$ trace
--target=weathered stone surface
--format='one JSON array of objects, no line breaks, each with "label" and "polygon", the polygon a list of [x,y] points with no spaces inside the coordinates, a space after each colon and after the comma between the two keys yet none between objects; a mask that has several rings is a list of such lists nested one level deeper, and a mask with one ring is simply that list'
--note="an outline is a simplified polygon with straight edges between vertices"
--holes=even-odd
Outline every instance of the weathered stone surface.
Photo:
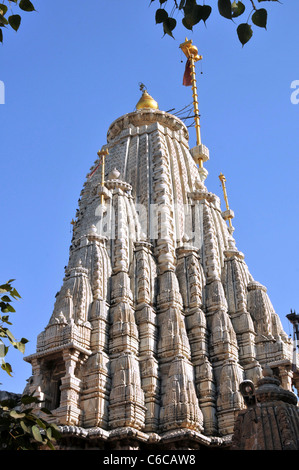
[{"label": "weathered stone surface", "polygon": [[264,377],[258,381],[258,387],[255,391],[254,385],[247,381],[246,386],[244,383],[243,394],[248,405],[248,409],[241,412],[236,420],[232,446],[232,450],[299,450],[299,411],[295,394],[280,387],[280,382],[272,373],[269,369],[264,371]]},{"label": "weathered stone surface", "polygon": [[[34,392],[51,408],[54,420],[62,426],[67,436],[74,435],[95,442],[114,446],[122,440],[135,448],[142,442],[151,445],[168,445],[193,446],[226,444],[232,435],[237,415],[245,406],[238,387],[245,378],[256,384],[260,378],[262,366],[267,364],[279,374],[284,387],[289,390],[298,379],[292,368],[292,344],[284,332],[264,287],[254,280],[236,244],[222,211],[219,197],[209,192],[189,149],[187,127],[176,117],[158,110],[142,109],[121,117],[112,123],[108,132],[105,183],[102,187],[98,159],[92,166],[83,187],[74,224],[68,263],[61,288],[56,297],[53,312],[43,332],[38,336],[36,353],[25,359],[32,364],[33,373],[26,390]],[[202,146],[207,157],[209,151]]]}]

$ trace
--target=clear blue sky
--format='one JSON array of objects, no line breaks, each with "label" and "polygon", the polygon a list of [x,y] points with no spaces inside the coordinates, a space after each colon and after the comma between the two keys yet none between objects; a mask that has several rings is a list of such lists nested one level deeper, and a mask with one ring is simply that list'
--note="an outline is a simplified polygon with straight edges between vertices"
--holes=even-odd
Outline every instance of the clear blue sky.
[{"label": "clear blue sky", "polygon": [[[203,143],[210,149],[210,161],[205,165],[209,172],[207,187],[223,199],[218,174],[225,173],[230,206],[235,213],[234,226],[237,246],[245,255],[245,259],[254,278],[267,287],[270,298],[289,335],[291,329],[284,316],[293,308],[299,310],[298,277],[298,193],[299,105],[291,104],[291,83],[299,78],[298,56],[299,10],[295,2],[265,3],[269,10],[268,31],[254,28],[254,36],[243,49],[237,38],[234,24],[220,17],[216,9],[216,0],[206,2],[215,7],[206,27],[202,24],[187,34],[178,17],[178,26],[174,33],[175,39],[162,36],[161,25],[154,25],[155,2],[149,8],[149,0],[96,0],[85,2],[75,0],[71,2],[35,0],[36,13],[24,13],[21,27],[17,33],[11,30],[4,33],[4,44],[0,48],[0,79],[5,85],[5,104],[0,104],[1,136],[1,248],[0,284],[13,277],[22,298],[16,305],[17,313],[11,315],[15,336],[29,338],[25,356],[35,352],[37,336],[47,324],[53,309],[56,292],[60,289],[69,254],[72,221],[85,177],[97,156],[97,151],[106,141],[107,128],[114,119],[133,110],[140,96],[138,82],[144,82],[162,110],[180,109],[191,102],[191,89],[181,86],[185,63],[179,47],[187,35],[196,44],[204,58],[198,69],[199,93]],[[32,370],[19,352],[12,349],[7,357],[14,369],[14,379],[0,372],[1,389],[21,393]],[[190,133],[190,145],[195,146],[195,134],[193,128]]]}]

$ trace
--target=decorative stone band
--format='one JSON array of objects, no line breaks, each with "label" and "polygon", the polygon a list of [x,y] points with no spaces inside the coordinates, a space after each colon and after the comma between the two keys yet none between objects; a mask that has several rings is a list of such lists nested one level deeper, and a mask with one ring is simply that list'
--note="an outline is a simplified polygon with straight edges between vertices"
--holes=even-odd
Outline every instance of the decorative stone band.
[{"label": "decorative stone band", "polygon": [[107,138],[108,143],[112,140],[121,132],[126,129],[132,124],[136,127],[140,126],[147,125],[154,123],[159,123],[172,130],[177,132],[182,131],[184,137],[187,141],[189,137],[187,128],[181,120],[174,116],[165,112],[157,110],[147,109],[144,109],[129,113],[122,116],[113,122],[108,129]]},{"label": "decorative stone band", "polygon": [[77,438],[96,441],[97,440],[104,442],[112,440],[124,440],[126,443],[129,440],[135,441],[137,445],[143,443],[147,443],[153,445],[177,443],[178,441],[182,442],[185,440],[214,448],[228,447],[231,441],[231,436],[221,437],[206,436],[198,431],[186,429],[178,429],[166,432],[162,435],[155,433],[146,433],[131,427],[121,427],[108,431],[98,427],[94,427],[87,429],[77,426],[70,426],[67,425],[59,427],[63,439]]}]

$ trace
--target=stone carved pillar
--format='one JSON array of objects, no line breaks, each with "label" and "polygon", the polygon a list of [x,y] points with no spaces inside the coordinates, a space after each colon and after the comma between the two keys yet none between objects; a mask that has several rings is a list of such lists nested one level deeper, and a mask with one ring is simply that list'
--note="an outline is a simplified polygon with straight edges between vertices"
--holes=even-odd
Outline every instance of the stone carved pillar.
[{"label": "stone carved pillar", "polygon": [[142,241],[135,243],[135,247],[136,273],[135,277],[136,281],[135,295],[136,307],[136,320],[139,331],[139,356],[142,388],[145,394],[145,404],[146,408],[145,425],[144,431],[149,432],[155,432],[158,430],[159,410],[160,399],[159,394],[160,383],[159,379],[157,355],[157,343],[158,337],[156,312],[153,303],[155,300],[155,285],[153,285],[153,275],[151,272],[154,262],[152,258],[151,244]]},{"label": "stone carved pillar", "polygon": [[243,375],[237,362],[232,359],[227,359],[222,365],[219,384],[219,392],[217,400],[218,420],[220,433],[224,435],[233,433],[235,420],[238,413],[244,406],[241,394],[240,395],[239,386],[243,378]]},{"label": "stone carved pillar", "polygon": [[75,373],[79,358],[80,352],[73,350],[63,350],[63,358],[65,365],[65,376],[61,380],[61,392],[60,407],[56,410],[55,414],[58,418],[61,424],[74,425],[79,425],[81,412],[79,403],[81,388],[81,380],[77,377]]},{"label": "stone carved pillar", "polygon": [[282,388],[286,389],[287,390],[292,391],[293,373],[292,369],[291,371],[291,365],[288,369],[284,364],[277,368],[279,368],[279,380],[280,378]]},{"label": "stone carved pillar", "polygon": [[90,310],[90,322],[92,327],[91,334],[91,349],[92,353],[86,363],[83,380],[84,380],[84,385],[82,393],[82,402],[84,426],[91,427],[98,426],[107,430],[108,424],[108,414],[109,396],[111,383],[109,367],[108,345],[109,337],[109,317],[108,319],[109,306],[108,302],[109,298],[108,286],[111,269],[108,255],[106,247],[106,238],[98,234],[96,229],[93,225],[87,238],[92,245],[93,269],[91,275],[91,284],[93,299]]},{"label": "stone carved pillar", "polygon": [[[167,271],[159,276],[158,315],[159,333],[158,352],[161,374],[161,388],[162,404],[160,412],[160,429],[167,430],[183,427],[193,429],[202,430],[203,426],[203,419],[196,395],[193,369],[190,363],[191,356],[191,352],[184,319],[182,300],[179,290],[179,285],[175,272]],[[183,407],[181,406],[182,396],[186,401]],[[183,376],[183,371],[187,374],[184,380]],[[173,414],[170,420],[171,411]]]},{"label": "stone carved pillar", "polygon": [[208,343],[208,334],[206,320],[203,310],[202,311],[203,301],[202,297],[205,279],[198,252],[195,248],[189,245],[184,245],[177,249],[177,266],[176,271],[180,286],[180,290],[182,294],[187,332],[191,349],[191,358],[195,373],[195,381],[200,408],[203,414],[205,432],[209,435],[214,435],[217,431],[216,404],[216,391],[212,368],[209,360]]},{"label": "stone carved pillar", "polygon": [[123,351],[116,359],[111,361],[112,386],[110,395],[109,416],[109,423],[111,428],[117,428],[125,426],[141,429],[144,427],[145,416],[144,395],[141,385],[141,379],[140,375],[139,362],[135,354],[130,351]]},{"label": "stone carved pillar", "polygon": [[152,232],[156,241],[156,248],[155,253],[158,259],[159,273],[169,270],[173,270],[175,265],[175,246],[176,242],[173,205],[174,201],[171,191],[171,179],[169,161],[167,154],[167,146],[164,138],[157,133],[152,133],[153,155],[153,191],[154,199],[152,202],[154,205],[154,213],[150,215],[156,228]]},{"label": "stone carved pillar", "polygon": [[[159,285],[159,294],[157,298],[157,307],[159,331],[158,353],[161,375],[161,392],[160,429],[174,429],[182,427],[202,429],[202,415],[196,395],[193,370],[190,366],[191,352],[184,319],[182,300],[178,282],[175,271],[176,259],[176,232],[174,208],[175,198],[172,192],[171,172],[169,162],[167,145],[164,137],[158,134],[156,138],[153,132],[153,193],[156,205],[157,237],[155,249],[155,255],[157,260]],[[183,381],[182,370],[188,372],[187,378]],[[183,395],[186,402],[182,408],[181,403]],[[175,379],[175,369],[180,378]]]},{"label": "stone carved pillar", "polygon": [[111,322],[109,341],[109,353],[111,361],[111,375],[112,379],[110,396],[109,415],[109,424],[112,429],[124,426],[130,426],[140,429],[144,427],[145,414],[144,395],[141,385],[139,358],[139,337],[133,305],[133,294],[131,290],[130,278],[128,273],[130,265],[129,250],[129,218],[125,199],[128,195],[123,191],[120,182],[115,181],[115,189],[110,182],[110,187],[115,211],[116,237],[114,244],[113,268],[111,279],[111,306],[110,310]]},{"label": "stone carved pillar", "polygon": [[256,383],[261,375],[261,368],[256,358],[256,352],[255,339],[256,335],[253,322],[251,316],[247,310],[247,291],[248,275],[245,269],[244,255],[232,247],[231,249],[224,251],[225,258],[223,274],[222,278],[228,304],[228,310],[236,334],[239,350],[239,355],[240,363],[244,369],[246,377]]},{"label": "stone carved pillar", "polygon": [[34,397],[35,395],[39,400],[44,401],[46,397],[43,388],[42,380],[43,378],[42,368],[42,364],[40,360],[39,361],[37,357],[32,360],[32,376],[27,386],[28,394],[34,393]]},{"label": "stone carved pillar", "polygon": [[178,355],[172,360],[167,380],[167,391],[164,397],[160,415],[160,426],[162,431],[172,430],[178,428],[183,428],[192,429],[199,432],[203,430],[203,416],[199,407],[194,385],[194,377],[192,365],[183,355]]},{"label": "stone carved pillar", "polygon": [[221,279],[221,270],[219,248],[217,241],[214,222],[212,212],[213,195],[203,191],[197,195],[203,202],[202,214],[204,266],[204,270],[206,279],[205,294],[205,303],[207,323],[210,334],[210,359],[213,366],[217,388],[217,405],[218,427],[220,434],[225,434],[231,432],[236,412],[241,409],[242,405],[238,396],[239,392],[235,388],[242,378],[243,371],[239,363],[239,354],[236,334],[233,327],[231,319],[228,313],[228,307]]}]

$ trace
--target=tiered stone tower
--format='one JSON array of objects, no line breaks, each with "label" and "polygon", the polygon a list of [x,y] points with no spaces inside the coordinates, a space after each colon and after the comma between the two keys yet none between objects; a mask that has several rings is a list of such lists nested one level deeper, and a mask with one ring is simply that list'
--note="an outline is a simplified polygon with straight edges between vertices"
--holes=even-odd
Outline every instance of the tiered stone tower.
[{"label": "tiered stone tower", "polygon": [[233,230],[225,219],[232,216],[231,212],[221,210],[220,198],[205,187],[206,170],[198,162],[208,160],[208,149],[201,145],[189,150],[187,127],[175,116],[159,110],[156,102],[144,91],[136,110],[117,119],[109,127],[107,141],[99,158],[91,168],[84,184],[73,230],[69,261],[50,321],[38,338],[36,353],[25,359],[32,364],[33,374],[26,389],[37,394],[52,411],[54,420],[60,425],[70,447],[103,448],[196,448],[229,443],[239,411],[246,408],[238,386],[245,378],[256,384],[261,377],[262,367],[268,365],[288,391],[297,377],[292,370],[292,346],[268,297],[266,288],[253,279],[233,237]]}]

